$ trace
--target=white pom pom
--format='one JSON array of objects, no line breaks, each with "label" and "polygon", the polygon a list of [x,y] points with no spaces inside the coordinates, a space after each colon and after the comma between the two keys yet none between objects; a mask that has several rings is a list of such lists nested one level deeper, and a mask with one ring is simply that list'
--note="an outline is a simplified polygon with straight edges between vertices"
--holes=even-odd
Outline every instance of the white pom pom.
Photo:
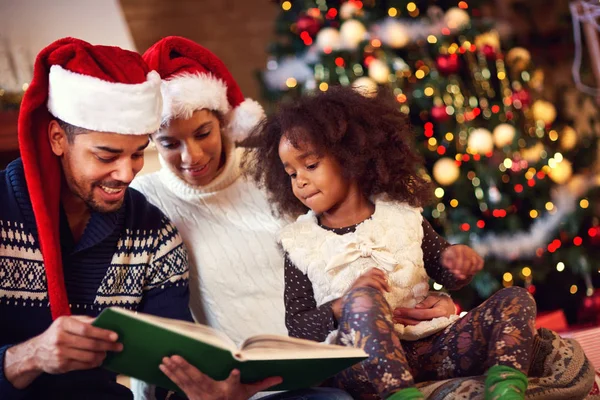
[{"label": "white pom pom", "polygon": [[246,138],[253,128],[265,118],[265,114],[261,105],[253,99],[246,99],[231,111],[228,117],[228,121],[226,133],[234,142],[238,142]]}]

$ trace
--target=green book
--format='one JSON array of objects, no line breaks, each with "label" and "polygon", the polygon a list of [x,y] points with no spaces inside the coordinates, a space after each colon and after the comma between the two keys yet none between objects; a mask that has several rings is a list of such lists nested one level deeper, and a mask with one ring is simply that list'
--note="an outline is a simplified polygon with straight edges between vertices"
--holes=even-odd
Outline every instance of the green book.
[{"label": "green book", "polygon": [[226,335],[204,325],[153,316],[116,307],[104,309],[92,325],[116,332],[119,336],[119,341],[123,343],[123,351],[108,353],[103,365],[107,369],[165,388],[181,392],[175,384],[158,369],[164,356],[178,355],[207,375],[216,380],[225,380],[233,369],[239,369],[243,383],[250,383],[274,376],[283,377],[283,383],[268,390],[292,390],[315,386],[341,371],[367,358],[367,354],[362,349],[340,346],[323,344],[311,341],[275,335],[260,335],[249,338],[239,348]]}]

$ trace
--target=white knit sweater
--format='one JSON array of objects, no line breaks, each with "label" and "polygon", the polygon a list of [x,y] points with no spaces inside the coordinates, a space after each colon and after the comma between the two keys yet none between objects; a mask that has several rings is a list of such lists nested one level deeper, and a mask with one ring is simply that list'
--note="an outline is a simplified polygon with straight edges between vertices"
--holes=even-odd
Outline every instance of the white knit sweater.
[{"label": "white knit sweater", "polygon": [[136,178],[131,186],[141,192],[170,218],[180,232],[189,254],[190,262],[190,308],[195,319],[223,332],[238,344],[250,336],[262,333],[287,335],[284,320],[285,313],[283,296],[284,290],[284,264],[282,255],[276,243],[277,233],[285,223],[271,215],[270,208],[265,193],[241,175],[240,166],[241,150],[234,148],[230,143],[225,143],[226,162],[218,176],[208,185],[201,187],[190,186],[165,166],[158,172]]}]

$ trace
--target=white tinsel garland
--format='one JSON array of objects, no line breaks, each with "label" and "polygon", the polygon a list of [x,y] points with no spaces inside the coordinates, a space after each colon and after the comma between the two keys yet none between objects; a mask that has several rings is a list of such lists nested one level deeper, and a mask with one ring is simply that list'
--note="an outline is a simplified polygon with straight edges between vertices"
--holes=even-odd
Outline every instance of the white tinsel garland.
[{"label": "white tinsel garland", "polygon": [[593,186],[598,184],[599,177],[587,178],[576,176],[569,183],[558,187],[551,197],[556,209],[554,213],[547,212],[533,223],[529,231],[506,235],[489,234],[471,244],[472,248],[483,257],[494,257],[506,260],[525,258],[533,256],[538,248],[546,246],[558,227],[575,209],[579,198]]}]

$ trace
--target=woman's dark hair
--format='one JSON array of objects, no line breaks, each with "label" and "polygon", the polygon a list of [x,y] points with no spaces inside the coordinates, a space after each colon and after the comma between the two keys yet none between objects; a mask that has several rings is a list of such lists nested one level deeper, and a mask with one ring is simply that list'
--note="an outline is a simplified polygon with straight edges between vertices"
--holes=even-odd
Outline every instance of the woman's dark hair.
[{"label": "woman's dark hair", "polygon": [[381,90],[374,96],[367,98],[349,87],[331,87],[328,91],[302,97],[290,104],[283,104],[276,113],[262,122],[242,145],[249,148],[244,159],[244,166],[250,175],[259,185],[267,190],[269,198],[279,215],[297,216],[308,210],[293,194],[290,178],[283,168],[278,152],[280,140],[284,136],[296,147],[309,142],[319,154],[333,156],[341,165],[346,178],[355,180],[366,197],[385,193],[393,200],[409,203],[413,206],[423,206],[429,201],[431,194],[430,184],[419,173],[422,163],[412,144],[413,133],[407,117],[401,112],[395,99],[388,91]]}]

